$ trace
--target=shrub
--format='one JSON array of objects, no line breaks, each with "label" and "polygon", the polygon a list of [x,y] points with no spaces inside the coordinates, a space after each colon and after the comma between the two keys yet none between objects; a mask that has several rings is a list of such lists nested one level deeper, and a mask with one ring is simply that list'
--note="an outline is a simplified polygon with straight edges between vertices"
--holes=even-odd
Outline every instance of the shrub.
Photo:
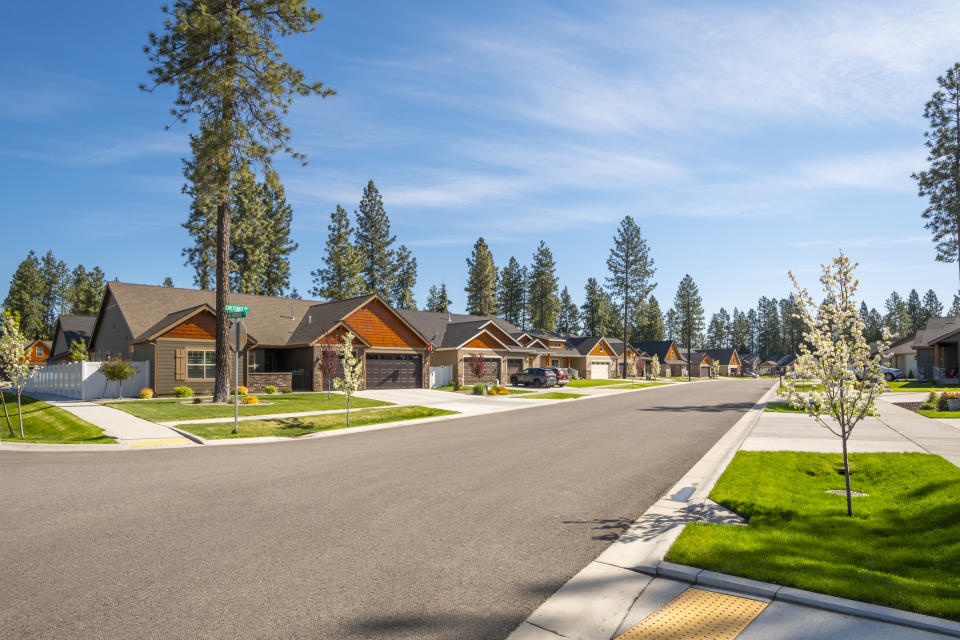
[{"label": "shrub", "polygon": [[202,399],[198,397],[194,397],[192,401],[193,404],[200,404],[202,403]]},{"label": "shrub", "polygon": [[281,393],[288,394],[293,392],[291,388],[283,388]]},{"label": "shrub", "polygon": [[927,400],[919,407],[923,410],[935,410],[937,406],[939,396],[938,392],[932,391],[928,394]]},{"label": "shrub", "polygon": [[149,399],[154,397],[154,391],[150,388],[142,388],[139,393],[139,397],[142,399]]},{"label": "shrub", "polygon": [[947,394],[943,393],[939,394],[936,403],[936,407],[938,411],[948,411]]},{"label": "shrub", "polygon": [[476,383],[472,388],[472,393],[475,395],[486,395],[486,386],[482,383]]},{"label": "shrub", "polygon": [[241,402],[244,404],[257,404],[259,399],[255,396],[251,395],[248,395],[243,398],[242,398]]},{"label": "shrub", "polygon": [[193,390],[189,387],[185,386],[179,386],[174,388],[174,395],[179,398],[191,398],[194,394]]},{"label": "shrub", "polygon": [[248,395],[248,388],[245,386],[238,386],[237,389],[237,395],[244,396]]},{"label": "shrub", "polygon": [[263,391],[267,394],[272,394],[276,393],[277,389],[275,386],[271,385],[266,385]]},{"label": "shrub", "polygon": [[486,390],[486,394],[489,395],[497,395],[497,392],[495,387],[490,387],[490,388]]}]

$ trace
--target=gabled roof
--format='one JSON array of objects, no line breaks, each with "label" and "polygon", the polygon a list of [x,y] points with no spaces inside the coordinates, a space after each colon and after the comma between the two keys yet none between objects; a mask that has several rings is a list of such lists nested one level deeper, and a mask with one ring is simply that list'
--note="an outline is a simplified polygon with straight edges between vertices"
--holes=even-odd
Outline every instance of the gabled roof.
[{"label": "gabled roof", "polygon": [[172,312],[160,319],[153,325],[140,335],[135,335],[133,342],[140,342],[152,340],[165,333],[181,323],[198,314],[204,311],[216,315],[212,306],[205,303],[192,307]]},{"label": "gabled roof", "polygon": [[890,355],[908,355],[915,354],[916,350],[913,344],[916,338],[916,334],[914,334],[895,342],[891,343],[889,350]]},{"label": "gabled roof", "polygon": [[[607,337],[605,335],[605,339],[619,358],[623,356],[623,343],[622,339]],[[649,358],[650,356],[638,348],[631,344],[630,346],[630,350],[638,353],[643,358]]]},{"label": "gabled roof", "polygon": [[70,345],[75,341],[81,341],[84,345],[89,346],[90,338],[97,318],[93,316],[61,315],[58,320],[51,349],[53,358],[69,353]]},{"label": "gabled roof", "polygon": [[715,349],[705,349],[704,352],[713,359],[718,361],[722,364],[729,364],[736,352],[735,348],[717,348]]},{"label": "gabled roof", "polygon": [[706,360],[710,360],[710,356],[703,350],[692,349],[688,352],[686,348],[678,347],[678,350],[686,357],[691,364],[702,365]]},{"label": "gabled roof", "polygon": [[333,328],[342,320],[375,298],[373,294],[325,303],[313,303],[302,315],[299,319],[299,323],[285,344],[296,345],[310,344]]},{"label": "gabled roof", "polygon": [[952,336],[960,331],[960,316],[950,316],[948,317],[940,317],[930,318],[924,328],[916,333],[912,346],[921,348],[933,346],[937,342],[941,341]]},{"label": "gabled roof", "polygon": [[739,355],[741,362],[749,365],[754,368],[760,365],[763,360],[760,355],[756,353],[746,354]]},{"label": "gabled roof", "polygon": [[[675,344],[673,340],[663,340],[661,341],[642,341],[631,343],[634,348],[641,350],[648,354],[652,358],[655,354],[661,363],[668,362],[671,364],[686,364],[685,356]],[[677,352],[680,356],[680,360],[672,359],[667,361],[666,356],[671,346],[675,346]]]},{"label": "gabled roof", "polygon": [[[505,320],[495,317],[402,309],[397,309],[398,313],[408,324],[422,335],[428,342],[432,341],[435,348],[453,348],[468,341],[475,335],[481,332],[481,328],[491,323],[513,339],[523,333],[518,328]],[[513,344],[506,346],[516,348]]]},{"label": "gabled roof", "polygon": [[25,351],[30,349],[34,347],[38,343],[42,344],[48,352],[52,350],[52,342],[48,340],[39,339],[35,339],[28,344]]}]

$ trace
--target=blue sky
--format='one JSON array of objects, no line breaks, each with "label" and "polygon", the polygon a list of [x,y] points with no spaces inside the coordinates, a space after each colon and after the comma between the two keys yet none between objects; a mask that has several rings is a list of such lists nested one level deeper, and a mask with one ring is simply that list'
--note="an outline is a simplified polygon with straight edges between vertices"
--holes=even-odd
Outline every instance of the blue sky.
[{"label": "blue sky", "polygon": [[[957,265],[938,264],[920,215],[924,205],[909,174],[924,167],[922,110],[939,75],[959,59],[960,14],[951,3],[925,3],[921,12],[903,3],[780,3],[498,2],[412,3],[334,1],[315,4],[326,16],[316,31],[281,43],[290,61],[339,92],[329,99],[300,99],[288,117],[296,148],[309,156],[308,167],[280,158],[276,164],[294,209],[294,238],[301,246],[292,259],[293,283],[305,296],[322,255],[329,214],[337,202],[353,211],[368,178],[376,180],[397,236],[419,259],[418,304],[430,285],[445,279],[458,310],[464,305],[465,259],[478,235],[486,237],[499,268],[513,255],[526,264],[541,238],[554,250],[560,282],[581,302],[586,278],[605,276],[605,262],[617,224],[626,213],[637,217],[657,263],[655,294],[666,309],[685,272],[698,282],[707,311],[753,306],[760,295],[784,297],[791,267],[812,288],[820,265],[842,248],[861,264],[862,298],[879,307],[891,290],[935,289],[947,306],[958,284]],[[189,242],[181,226],[190,204],[180,193],[188,124],[169,129],[172,91],[139,92],[148,64],[141,50],[147,31],[161,27],[160,2],[13,3],[0,29],[0,165],[4,243],[0,258],[0,295],[5,295],[9,276],[29,249],[53,252],[70,264],[99,264],[111,279],[158,284],[169,274],[178,286],[193,286],[179,251]]]}]

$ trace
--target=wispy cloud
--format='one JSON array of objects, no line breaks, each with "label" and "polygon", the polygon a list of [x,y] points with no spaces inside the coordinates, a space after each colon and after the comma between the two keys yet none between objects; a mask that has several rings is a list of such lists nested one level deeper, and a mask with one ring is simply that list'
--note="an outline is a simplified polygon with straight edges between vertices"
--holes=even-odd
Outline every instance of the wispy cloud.
[{"label": "wispy cloud", "polygon": [[185,136],[171,133],[166,134],[162,133],[137,133],[103,142],[74,142],[52,141],[39,142],[33,148],[0,148],[0,152],[4,155],[75,167],[88,167],[93,168],[122,163],[142,157],[164,154],[187,154],[190,150]]},{"label": "wispy cloud", "polygon": [[823,247],[835,247],[839,249],[853,247],[882,247],[926,243],[930,242],[930,237],[917,235],[902,237],[877,236],[853,239],[842,238],[816,239],[789,242],[787,246],[798,248]]}]

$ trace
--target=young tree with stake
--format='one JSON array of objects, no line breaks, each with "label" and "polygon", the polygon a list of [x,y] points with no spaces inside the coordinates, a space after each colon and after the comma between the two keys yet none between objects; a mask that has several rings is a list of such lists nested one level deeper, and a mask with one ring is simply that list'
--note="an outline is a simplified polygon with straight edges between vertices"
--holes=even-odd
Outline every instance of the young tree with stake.
[{"label": "young tree with stake", "polygon": [[363,363],[356,355],[353,348],[353,333],[345,332],[340,349],[343,365],[343,377],[339,377],[334,380],[334,387],[345,394],[347,406],[346,417],[346,427],[350,426],[350,401],[353,393],[359,389],[363,380]]},{"label": "young tree with stake", "polygon": [[[824,302],[817,304],[805,288],[800,287],[792,271],[789,275],[795,287],[793,295],[798,313],[805,329],[799,355],[795,366],[796,378],[786,380],[786,390],[782,393],[794,407],[802,409],[822,426],[841,438],[847,503],[847,516],[853,516],[848,453],[848,441],[856,425],[868,414],[876,413],[878,396],[886,387],[881,367],[883,359],[888,356],[889,330],[884,329],[883,337],[872,354],[864,333],[865,325],[854,298],[860,282],[853,277],[857,264],[851,264],[848,257],[842,254],[829,265],[822,265],[821,281]],[[812,380],[813,390],[805,393],[798,390],[799,380]],[[824,391],[817,391],[818,385],[822,385]]]},{"label": "young tree with stake", "polygon": [[118,398],[122,399],[122,386],[123,382],[135,376],[139,373],[139,369],[133,366],[130,362],[120,359],[103,362],[98,370],[110,381],[115,381],[119,383]]},{"label": "young tree with stake", "polygon": [[162,8],[167,17],[162,34],[149,33],[149,44],[143,48],[153,66],[149,71],[154,86],[140,85],[147,92],[167,83],[178,89],[172,113],[177,120],[185,123],[190,116],[197,116],[199,132],[191,135],[193,185],[215,200],[216,212],[216,375],[214,401],[226,402],[230,391],[228,335],[229,324],[224,310],[230,292],[231,192],[239,168],[251,163],[266,171],[271,168],[273,154],[282,150],[301,162],[306,158],[290,148],[291,130],[282,122],[294,97],[315,94],[325,98],[334,92],[319,82],[307,83],[302,72],[285,62],[276,42],[280,37],[312,31],[323,16],[303,0],[176,0],[171,8]]},{"label": "young tree with stake", "polygon": [[[6,311],[0,317],[0,372],[14,390],[16,394],[18,422],[21,440],[24,436],[22,409],[22,393],[26,385],[33,376],[37,368],[31,365],[25,356],[27,346],[30,342],[20,329],[20,318],[16,312]],[[5,398],[3,404],[6,413]]]},{"label": "young tree with stake", "polygon": [[326,385],[329,400],[332,381],[336,373],[339,357],[337,350],[333,345],[327,344],[321,344],[320,349],[320,353],[317,364],[322,375],[324,384]]},{"label": "young tree with stake", "polygon": [[650,370],[651,376],[655,381],[660,375],[661,371],[661,367],[658,355],[654,354],[651,361]]}]

